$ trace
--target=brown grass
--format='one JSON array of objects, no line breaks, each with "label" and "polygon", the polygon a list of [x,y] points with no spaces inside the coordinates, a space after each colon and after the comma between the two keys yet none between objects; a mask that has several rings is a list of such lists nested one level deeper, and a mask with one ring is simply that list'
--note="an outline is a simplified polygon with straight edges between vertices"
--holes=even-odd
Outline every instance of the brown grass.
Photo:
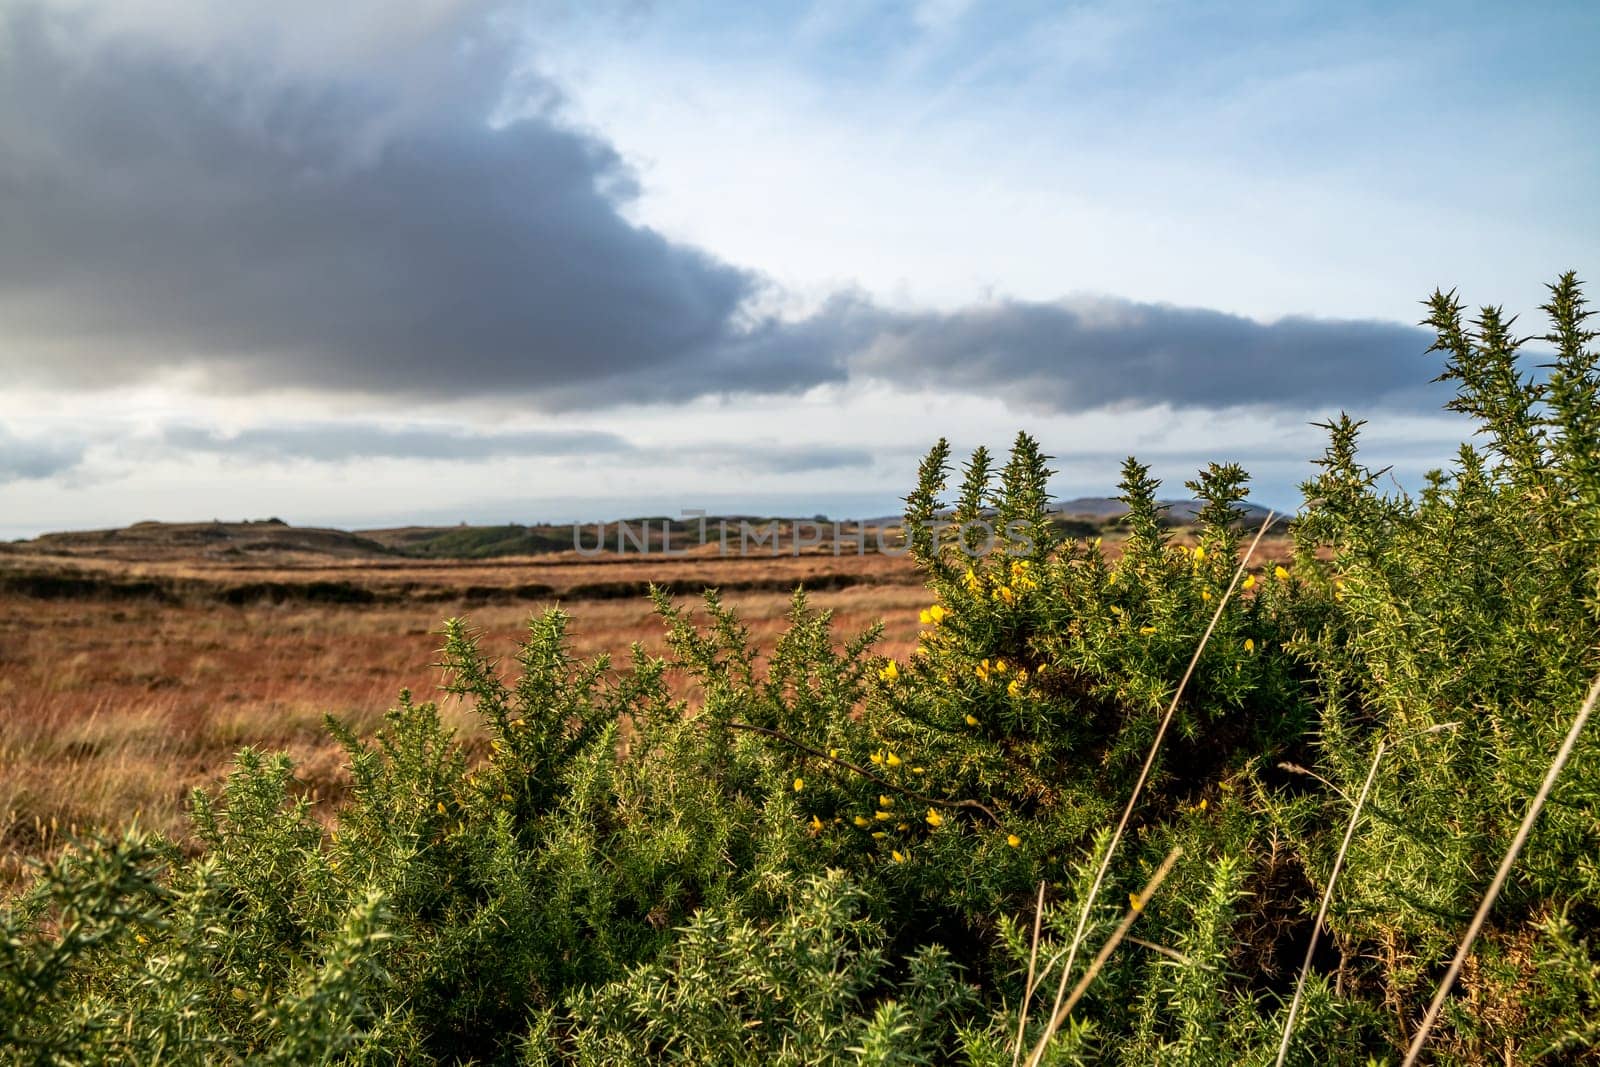
[{"label": "brown grass", "polygon": [[[220,781],[237,749],[247,745],[287,751],[296,759],[304,786],[324,811],[343,794],[341,753],[321,727],[330,713],[368,733],[404,686],[425,700],[438,696],[438,629],[443,619],[462,615],[484,632],[485,647],[505,656],[513,651],[531,615],[559,604],[572,615],[572,647],[579,656],[624,652],[635,641],[662,653],[664,629],[643,595],[613,592],[617,583],[661,581],[685,597],[709,584],[770,586],[726,594],[764,648],[784,629],[790,586],[806,581],[861,583],[812,593],[814,606],[834,610],[838,633],[847,637],[885,619],[884,654],[902,656],[912,648],[926,594],[907,562],[875,556],[756,560],[660,560],[370,564],[321,562],[252,570],[194,561],[129,562],[32,557],[5,560],[6,567],[52,568],[119,579],[151,576],[199,581],[179,598],[88,596],[41,598],[0,592],[0,889],[17,884],[30,860],[53,854],[69,835],[118,831],[132,823],[182,838],[188,792]],[[293,600],[222,604],[209,592],[241,581],[337,581],[381,589],[411,585],[427,594],[368,604],[322,604]],[[604,587],[602,596],[518,598],[508,591],[536,582],[566,591],[586,585]],[[472,744],[477,726],[465,709],[444,702],[444,714]],[[478,586],[471,597],[439,595]]]},{"label": "brown grass", "polygon": [[[558,604],[574,616],[570,634],[575,655],[622,654],[636,640],[658,655],[664,650],[663,629],[643,591],[653,581],[684,599],[716,585],[748,623],[758,647],[769,648],[784,629],[791,589],[805,583],[816,607],[834,610],[836,633],[848,638],[883,619],[887,628],[878,652],[904,658],[915,644],[918,610],[928,603],[922,579],[906,557],[818,553],[794,557],[722,558],[704,551],[676,560],[653,555],[581,557],[573,553],[465,562],[281,552],[220,559],[184,546],[68,550],[37,543],[0,546],[0,892],[17,884],[30,860],[50,855],[71,835],[118,831],[132,823],[182,839],[186,800],[192,788],[215,786],[243,745],[285,750],[297,760],[300,779],[324,816],[344,792],[341,753],[322,729],[324,714],[336,715],[363,733],[372,730],[403,687],[425,700],[437,696],[441,621],[460,615],[484,631],[485,648],[502,656],[513,652],[530,616]],[[441,711],[471,745],[481,743],[469,712],[445,702]]]}]

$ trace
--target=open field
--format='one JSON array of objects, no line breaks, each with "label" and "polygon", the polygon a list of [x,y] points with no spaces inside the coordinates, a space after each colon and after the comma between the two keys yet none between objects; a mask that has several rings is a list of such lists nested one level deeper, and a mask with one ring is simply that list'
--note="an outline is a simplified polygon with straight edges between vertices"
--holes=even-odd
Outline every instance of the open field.
[{"label": "open field", "polygon": [[[815,550],[799,556],[725,558],[704,550],[679,560],[653,555],[580,556],[573,552],[475,560],[396,559],[290,529],[268,551],[214,552],[212,540],[175,538],[139,535],[96,546],[90,534],[47,538],[0,551],[0,882],[15,885],[31,859],[51,854],[68,835],[138,824],[181,837],[189,791],[216,784],[243,745],[290,752],[306,789],[328,813],[343,793],[343,754],[322,726],[329,713],[368,733],[404,687],[425,700],[437,695],[442,620],[461,616],[485,633],[485,648],[509,656],[533,615],[558,605],[573,616],[572,649],[581,656],[624,655],[635,641],[660,654],[664,630],[646,596],[651,582],[671,589],[681,600],[717,586],[750,626],[757,647],[768,648],[783,630],[793,588],[802,584],[847,636],[883,621],[882,654],[903,658],[914,644],[927,594],[913,564],[904,557]],[[469,738],[477,722],[447,700],[444,713]]]},{"label": "open field", "polygon": [[[240,746],[288,750],[323,810],[342,794],[342,754],[322,726],[329,713],[367,733],[404,687],[426,700],[437,693],[440,622],[460,615],[485,632],[485,647],[509,655],[533,615],[559,605],[574,617],[571,635],[578,655],[624,654],[635,641],[660,654],[663,630],[644,592],[652,580],[690,598],[707,586],[721,586],[763,646],[780,633],[793,586],[817,588],[812,602],[835,612],[842,632],[853,633],[885,620],[884,652],[903,656],[915,639],[917,611],[927,597],[908,562],[876,555],[745,560],[612,558],[602,562],[559,556],[486,562],[294,561],[244,567],[200,560],[135,561],[14,554],[0,558],[0,797],[0,884],[14,884],[30,858],[49,854],[67,834],[139,824],[179,835],[190,789],[215,784]],[[476,722],[447,705],[446,711],[469,737]]]}]

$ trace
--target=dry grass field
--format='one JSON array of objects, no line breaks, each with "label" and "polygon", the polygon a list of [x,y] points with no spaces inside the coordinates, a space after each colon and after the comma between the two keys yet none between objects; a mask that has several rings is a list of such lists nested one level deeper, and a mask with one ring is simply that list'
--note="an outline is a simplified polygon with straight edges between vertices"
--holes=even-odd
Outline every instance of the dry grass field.
[{"label": "dry grass field", "polygon": [[[880,556],[822,555],[757,559],[614,557],[601,561],[560,555],[474,562],[339,560],[289,555],[239,564],[176,553],[141,553],[132,558],[33,553],[0,554],[0,889],[15,884],[30,860],[52,853],[70,835],[118,829],[132,822],[180,837],[189,790],[216,783],[242,745],[286,750],[296,758],[305,789],[324,811],[341,795],[341,754],[322,728],[327,713],[368,732],[405,686],[425,700],[437,693],[437,630],[444,619],[460,615],[485,632],[485,647],[509,655],[531,615],[558,605],[574,617],[571,633],[576,654],[625,653],[634,641],[661,652],[663,629],[643,591],[652,580],[689,599],[707,586],[719,586],[765,645],[780,632],[794,585],[812,587],[814,604],[834,610],[841,633],[853,633],[885,620],[884,653],[903,656],[913,643],[925,594],[907,561]],[[472,716],[446,703],[445,710],[470,742],[474,736]]]},{"label": "dry grass field", "polygon": [[[291,752],[307,795],[326,813],[343,793],[342,754],[322,726],[329,713],[368,733],[405,687],[424,700],[438,696],[438,631],[444,619],[461,616],[484,632],[485,648],[508,656],[532,615],[558,605],[572,616],[571,637],[576,655],[625,654],[634,641],[661,653],[663,628],[646,595],[650,583],[666,586],[681,600],[717,586],[767,648],[782,630],[793,588],[804,585],[816,606],[832,610],[841,636],[885,623],[880,652],[903,657],[914,644],[927,593],[907,558],[816,549],[799,556],[722,557],[713,547],[681,558],[631,554],[584,557],[572,552],[466,561],[396,558],[292,529],[241,553],[237,536],[221,543],[170,535],[145,536],[102,542],[93,535],[67,535],[0,550],[0,890],[16,884],[30,861],[50,854],[72,835],[119,830],[132,822],[182,838],[188,793],[219,781],[242,746]],[[472,715],[444,699],[441,709],[470,745],[477,742]]]}]

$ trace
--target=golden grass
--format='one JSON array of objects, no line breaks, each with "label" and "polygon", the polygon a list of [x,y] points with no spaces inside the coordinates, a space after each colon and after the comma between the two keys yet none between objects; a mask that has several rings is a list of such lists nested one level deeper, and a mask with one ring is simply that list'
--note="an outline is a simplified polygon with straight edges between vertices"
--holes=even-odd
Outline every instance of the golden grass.
[{"label": "golden grass", "polygon": [[[220,782],[239,747],[285,749],[295,758],[303,786],[323,817],[345,792],[342,753],[323,729],[323,715],[332,713],[368,734],[405,687],[424,700],[437,697],[441,621],[459,614],[484,631],[485,646],[509,657],[533,614],[559,604],[574,617],[569,633],[576,656],[625,652],[636,640],[657,654],[664,652],[664,628],[644,597],[421,600],[359,605],[260,602],[235,607],[201,596],[169,604],[153,599],[39,599],[0,593],[0,890],[17,885],[31,860],[51,855],[72,835],[119,831],[133,823],[182,839],[188,793]],[[846,637],[886,619],[883,654],[904,657],[912,648],[927,594],[902,560],[830,558],[818,560],[587,563],[559,568],[565,587],[596,581],[648,581],[652,568],[682,594],[705,585],[769,580],[796,583],[819,573],[852,572],[872,583],[811,594],[814,606],[834,610],[838,632]],[[440,588],[526,584],[558,569],[533,567],[432,564],[372,575],[362,563],[271,571],[303,580],[309,572],[362,581],[418,581],[428,574]],[[726,594],[725,600],[744,616],[758,645],[768,648],[785,628],[788,592],[759,590]],[[92,567],[122,576],[153,569],[223,582],[239,580],[240,569],[193,563],[115,565],[91,560]],[[481,744],[474,718],[451,700],[440,708],[470,746]]]},{"label": "golden grass", "polygon": [[[369,733],[403,687],[425,700],[438,695],[437,651],[442,620],[460,615],[483,631],[486,648],[508,657],[523,636],[529,616],[558,604],[574,618],[569,633],[575,655],[625,654],[634,641],[661,655],[665,631],[641,589],[652,581],[687,599],[714,585],[742,615],[758,648],[770,648],[783,631],[792,587],[809,585],[813,606],[834,611],[836,632],[847,638],[883,619],[887,629],[877,651],[903,660],[915,646],[918,610],[928,605],[923,580],[907,557],[821,553],[724,559],[712,548],[673,559],[652,555],[583,557],[573,553],[475,561],[356,558],[277,552],[247,559],[209,557],[188,548],[69,552],[8,545],[0,555],[0,891],[17,884],[29,860],[53,854],[71,834],[119,831],[132,823],[182,839],[188,794],[219,782],[239,747],[289,751],[323,818],[344,792],[341,753],[322,728],[324,714],[332,714]],[[106,585],[97,595],[47,598],[7,590],[18,575],[63,576]],[[302,591],[316,581],[372,594],[372,603],[310,603]],[[481,743],[473,717],[448,702],[440,708],[470,746]],[[236,605],[221,596],[229,589],[275,583],[289,588],[285,596],[246,596]],[[114,594],[116,583],[153,582],[165,597]],[[693,696],[682,678],[671,680],[685,698]]]}]

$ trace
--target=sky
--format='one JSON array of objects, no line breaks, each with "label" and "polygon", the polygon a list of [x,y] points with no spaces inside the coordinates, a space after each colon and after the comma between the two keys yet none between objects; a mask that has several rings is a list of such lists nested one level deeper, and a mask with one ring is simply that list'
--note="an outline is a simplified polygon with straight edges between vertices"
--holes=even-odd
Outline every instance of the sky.
[{"label": "sky", "polygon": [[1437,287],[1516,313],[1535,335],[1545,285],[1570,268],[1591,281],[1600,270],[1599,7],[1591,3],[892,3],[694,4],[343,0],[0,0],[0,538],[143,521],[276,518],[317,525],[596,520],[686,510],[845,516],[892,514],[931,443],[947,436],[959,455],[1031,432],[1054,459],[1058,497],[1112,494],[1124,456],[1148,462],[1174,498],[1207,461],[1243,463],[1258,501],[1291,510],[1338,412],[1368,420],[1363,454],[1405,489],[1448,461],[1472,428],[1448,413],[1420,303]]}]

